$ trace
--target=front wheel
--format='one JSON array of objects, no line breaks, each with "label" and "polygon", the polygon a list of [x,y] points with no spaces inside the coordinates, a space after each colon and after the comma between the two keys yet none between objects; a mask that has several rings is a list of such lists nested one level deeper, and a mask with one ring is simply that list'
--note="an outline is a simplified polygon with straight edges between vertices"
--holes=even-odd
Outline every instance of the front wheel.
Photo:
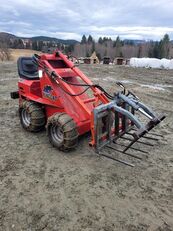
[{"label": "front wheel", "polygon": [[70,116],[65,113],[56,113],[48,119],[47,127],[47,131],[49,139],[52,145],[59,149],[60,150],[64,151],[68,151],[76,147],[78,142],[78,133],[76,125],[74,121]]}]

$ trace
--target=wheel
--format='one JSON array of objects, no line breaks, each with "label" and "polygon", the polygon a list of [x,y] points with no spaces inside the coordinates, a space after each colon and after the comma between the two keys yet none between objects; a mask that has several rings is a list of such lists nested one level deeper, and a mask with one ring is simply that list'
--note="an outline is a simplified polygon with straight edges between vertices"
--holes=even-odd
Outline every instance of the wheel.
[{"label": "wheel", "polygon": [[27,100],[23,101],[21,105],[20,104],[19,112],[20,120],[23,127],[25,129],[32,132],[37,132],[41,130],[45,127],[46,118],[45,117],[44,111],[41,105],[40,105],[36,103],[31,101],[25,101]]},{"label": "wheel", "polygon": [[57,113],[50,117],[49,117],[47,125],[47,133],[51,144],[57,148],[62,151],[68,151],[76,147],[78,142],[78,133],[76,125],[74,121],[70,116],[65,113]]}]

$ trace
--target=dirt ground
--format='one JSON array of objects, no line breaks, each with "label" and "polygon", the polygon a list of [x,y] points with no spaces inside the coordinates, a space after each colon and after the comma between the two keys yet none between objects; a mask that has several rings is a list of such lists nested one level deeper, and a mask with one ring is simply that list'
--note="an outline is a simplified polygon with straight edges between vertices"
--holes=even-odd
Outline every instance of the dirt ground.
[{"label": "dirt ground", "polygon": [[[173,230],[173,110],[173,71],[163,70],[137,69],[107,65],[81,65],[81,69],[94,81],[112,92],[116,89],[115,81],[122,80],[128,88],[132,89],[142,100],[160,113],[165,112],[167,117],[154,131],[165,136],[157,141],[153,147],[146,146],[141,148],[150,152],[146,156],[135,151],[130,152],[144,158],[140,161],[129,158],[128,160],[136,164],[133,168],[96,155],[88,145],[89,137],[85,136],[80,139],[78,148],[74,151],[64,154],[51,146],[45,131],[36,134],[32,134],[22,129],[18,116],[18,101],[10,99],[10,91],[16,90],[18,77],[16,63],[0,63],[0,171],[0,231],[25,230],[29,231],[42,230],[73,231],[119,231],[123,230],[138,231],[168,231]],[[127,159],[125,155],[118,155],[122,159]]]}]

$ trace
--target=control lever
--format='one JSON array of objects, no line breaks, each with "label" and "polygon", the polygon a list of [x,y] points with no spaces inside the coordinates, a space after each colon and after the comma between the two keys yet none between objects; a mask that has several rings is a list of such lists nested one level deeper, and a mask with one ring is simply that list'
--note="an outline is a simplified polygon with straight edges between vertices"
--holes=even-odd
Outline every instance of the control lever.
[{"label": "control lever", "polygon": [[131,95],[137,100],[139,100],[139,97],[134,94],[134,93],[129,90],[128,89],[128,93],[127,96]]},{"label": "control lever", "polygon": [[123,93],[125,96],[126,90],[126,89],[124,85],[120,82],[116,82],[117,85],[123,89]]}]

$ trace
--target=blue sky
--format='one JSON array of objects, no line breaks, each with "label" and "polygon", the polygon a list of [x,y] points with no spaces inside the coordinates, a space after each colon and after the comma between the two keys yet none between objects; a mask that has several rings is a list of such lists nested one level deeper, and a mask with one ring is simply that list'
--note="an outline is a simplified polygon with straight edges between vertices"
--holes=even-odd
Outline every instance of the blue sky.
[{"label": "blue sky", "polygon": [[148,39],[159,40],[167,32],[173,40],[173,0],[143,0],[145,1],[137,0],[96,0],[92,1],[86,0],[11,0],[0,0],[0,31],[5,31],[20,36],[30,37],[33,36],[41,35],[65,39],[75,39],[80,41],[83,34],[87,35],[91,34],[96,39],[101,36],[105,36],[115,38],[118,34],[122,39],[126,38],[131,39]]}]

